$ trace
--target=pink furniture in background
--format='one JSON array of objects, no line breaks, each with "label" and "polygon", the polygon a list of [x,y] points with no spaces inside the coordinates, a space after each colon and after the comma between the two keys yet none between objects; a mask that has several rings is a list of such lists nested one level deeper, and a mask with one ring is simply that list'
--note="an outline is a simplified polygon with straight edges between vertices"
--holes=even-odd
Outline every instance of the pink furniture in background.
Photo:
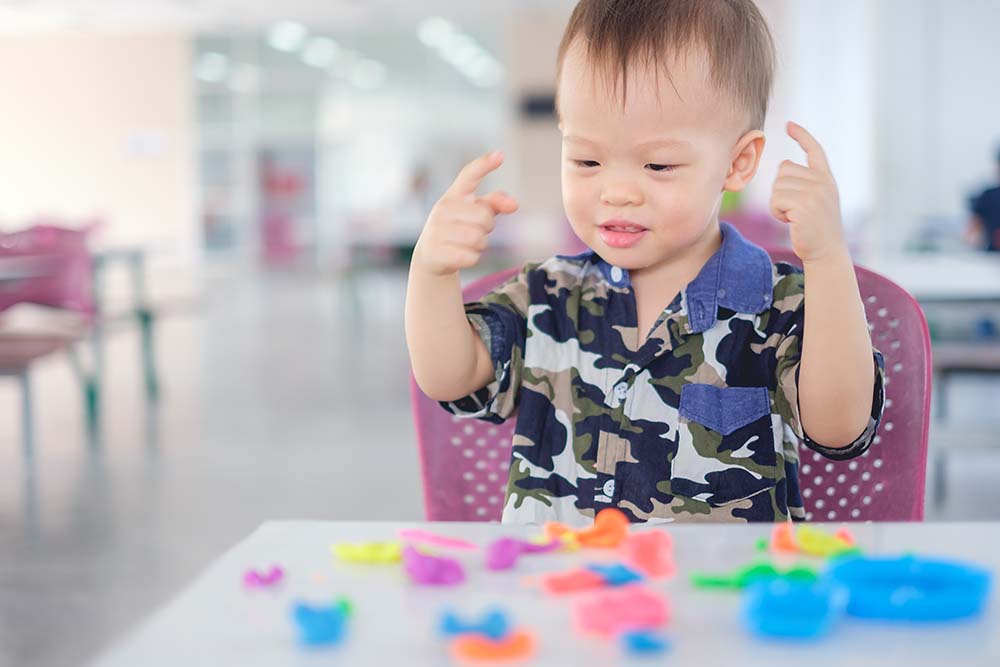
[{"label": "pink furniture in background", "polygon": [[[871,271],[856,267],[873,341],[886,358],[886,408],[874,445],[863,456],[844,462],[830,461],[802,445],[800,479],[807,518],[814,521],[923,520],[931,380],[930,338],[923,314],[917,303],[902,287]],[[472,419],[458,420],[421,392],[411,375],[411,395],[421,459],[427,520],[499,521],[504,500],[514,418],[499,426]],[[463,292],[466,302],[475,300],[516,273],[518,269],[511,269],[474,281]],[[789,249],[772,249],[772,259],[801,265]]]},{"label": "pink furniture in background", "polygon": [[[76,313],[75,328],[68,331],[64,325],[53,330],[5,331],[0,326],[0,375],[16,376],[21,386],[24,453],[29,458],[33,450],[33,404],[29,370],[32,364],[39,359],[62,349],[73,352],[72,345],[88,335],[96,315],[96,303],[93,291],[93,263],[87,244],[88,236],[96,224],[75,230],[48,224],[41,224],[14,233],[0,234],[0,323],[6,311],[18,304],[30,303]],[[74,355],[74,367],[81,374],[88,406],[88,417],[95,411],[91,398],[97,394],[93,376],[86,376]]]},{"label": "pink furniture in background", "polygon": [[[885,407],[882,421],[872,447],[860,457],[849,461],[830,461],[804,447],[800,447],[800,481],[807,518],[818,521],[892,521],[923,520],[924,514],[932,376],[931,340],[924,313],[915,299],[903,288],[878,273],[856,266],[856,273],[874,345],[883,354],[885,361]],[[791,249],[768,249],[773,260],[802,266]]]},{"label": "pink furniture in background", "polygon": [[0,234],[0,259],[8,260],[10,265],[20,265],[25,271],[25,278],[6,281],[0,288],[0,313],[16,303],[32,303],[75,311],[93,318],[96,312],[93,288],[91,255],[88,249],[88,237],[98,225],[94,224],[76,229],[64,228],[49,224],[40,224],[16,232]]},{"label": "pink furniture in background", "polygon": [[761,247],[768,248],[785,248],[790,246],[789,232],[787,225],[775,219],[768,211],[760,209],[743,208],[720,215],[720,219],[730,223],[739,231],[744,238]]}]

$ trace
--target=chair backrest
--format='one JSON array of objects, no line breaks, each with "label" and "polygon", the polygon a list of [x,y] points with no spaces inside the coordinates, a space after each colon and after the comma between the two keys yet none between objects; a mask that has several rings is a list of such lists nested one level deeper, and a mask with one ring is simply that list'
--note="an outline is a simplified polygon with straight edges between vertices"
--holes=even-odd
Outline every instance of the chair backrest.
[{"label": "chair backrest", "polygon": [[[930,338],[921,308],[904,289],[872,271],[856,268],[874,343],[886,358],[886,405],[883,420],[872,448],[859,458],[842,462],[833,462],[802,446],[800,480],[807,518],[816,521],[922,520],[923,516],[931,375]],[[514,420],[498,425],[454,418],[420,391],[411,375],[411,394],[422,464],[426,511],[429,520],[499,521],[504,500]],[[463,292],[465,301],[473,301],[518,272],[511,269],[472,282]],[[790,249],[769,250],[773,260],[801,265]]]},{"label": "chair backrest", "polygon": [[[419,389],[411,373],[411,398],[421,459],[425,505],[428,521],[499,521],[505,495],[514,423],[513,418],[500,426],[473,419],[458,419],[448,413]],[[468,302],[476,300],[517,273],[519,268],[513,268],[478,279],[463,290],[463,299]]]},{"label": "chair backrest", "polygon": [[[881,275],[861,267],[855,267],[873,342],[885,358],[885,407],[882,421],[872,447],[860,457],[847,461],[831,461],[805,447],[800,447],[800,482],[807,518],[816,521],[902,521],[923,520],[932,374],[930,336],[923,312],[916,300],[900,286]],[[772,260],[801,266],[801,262],[790,249],[769,249]]]},{"label": "chair backrest", "polygon": [[0,258],[19,259],[22,266],[31,267],[24,278],[0,285],[0,312],[18,303],[32,303],[76,311],[92,317],[95,311],[92,275],[93,271],[91,255],[87,245],[88,236],[96,224],[77,229],[66,228],[48,224],[38,224],[16,232],[0,234]]}]

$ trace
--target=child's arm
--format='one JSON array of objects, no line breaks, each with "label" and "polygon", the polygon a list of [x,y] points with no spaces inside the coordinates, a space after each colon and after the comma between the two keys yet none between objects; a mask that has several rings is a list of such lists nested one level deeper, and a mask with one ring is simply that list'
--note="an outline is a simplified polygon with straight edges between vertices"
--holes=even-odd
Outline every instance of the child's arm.
[{"label": "child's arm", "polygon": [[812,439],[830,447],[846,446],[856,439],[866,428],[872,413],[872,393],[875,371],[871,339],[851,257],[845,251],[814,262],[804,262],[806,309],[799,377],[799,403],[802,426]]},{"label": "child's arm", "polygon": [[405,331],[414,377],[425,394],[437,401],[454,401],[482,388],[494,379],[494,366],[485,344],[465,315],[458,270],[474,266],[487,246],[487,236],[494,229],[496,215],[517,211],[517,201],[503,192],[495,192],[480,198],[475,193],[484,177],[502,164],[503,154],[495,152],[476,159],[464,167],[453,184],[437,203],[431,212],[415,248],[410,268],[405,309]]},{"label": "child's arm", "polygon": [[798,386],[798,401],[801,426],[811,439],[830,448],[844,447],[852,443],[867,427],[872,411],[875,362],[862,299],[842,229],[837,188],[822,147],[805,129],[789,122],[788,133],[807,153],[808,167],[785,160],[779,170],[771,201],[772,212],[781,220],[789,224],[793,249],[803,263],[805,278],[805,318]]}]

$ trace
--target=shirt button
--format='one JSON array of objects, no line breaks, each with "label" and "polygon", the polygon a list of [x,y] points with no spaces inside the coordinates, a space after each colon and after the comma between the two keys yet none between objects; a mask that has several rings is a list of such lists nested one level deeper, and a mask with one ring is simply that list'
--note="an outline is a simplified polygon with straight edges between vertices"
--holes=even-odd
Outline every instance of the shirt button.
[{"label": "shirt button", "polygon": [[726,291],[723,287],[718,290],[718,297],[723,299],[726,295]]},{"label": "shirt button", "polygon": [[603,486],[603,494],[609,498],[613,498],[614,494],[615,485],[615,481],[616,480],[612,479],[605,482]]},{"label": "shirt button", "polygon": [[621,382],[614,386],[614,390],[615,394],[618,399],[624,399],[627,394],[629,388],[626,382]]},{"label": "shirt button", "polygon": [[611,268],[610,273],[611,280],[616,283],[622,282],[624,275],[622,269],[616,266]]}]

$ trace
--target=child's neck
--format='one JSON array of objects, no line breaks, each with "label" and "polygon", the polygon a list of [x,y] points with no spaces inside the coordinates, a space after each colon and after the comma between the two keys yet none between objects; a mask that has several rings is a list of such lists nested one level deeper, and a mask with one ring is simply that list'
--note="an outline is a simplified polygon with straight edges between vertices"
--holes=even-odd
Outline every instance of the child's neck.
[{"label": "child's neck", "polygon": [[722,243],[722,233],[717,221],[692,245],[655,265],[642,269],[630,270],[630,277],[637,305],[640,342],[644,339],[661,313],[673,300],[699,273],[709,258],[718,251]]}]

